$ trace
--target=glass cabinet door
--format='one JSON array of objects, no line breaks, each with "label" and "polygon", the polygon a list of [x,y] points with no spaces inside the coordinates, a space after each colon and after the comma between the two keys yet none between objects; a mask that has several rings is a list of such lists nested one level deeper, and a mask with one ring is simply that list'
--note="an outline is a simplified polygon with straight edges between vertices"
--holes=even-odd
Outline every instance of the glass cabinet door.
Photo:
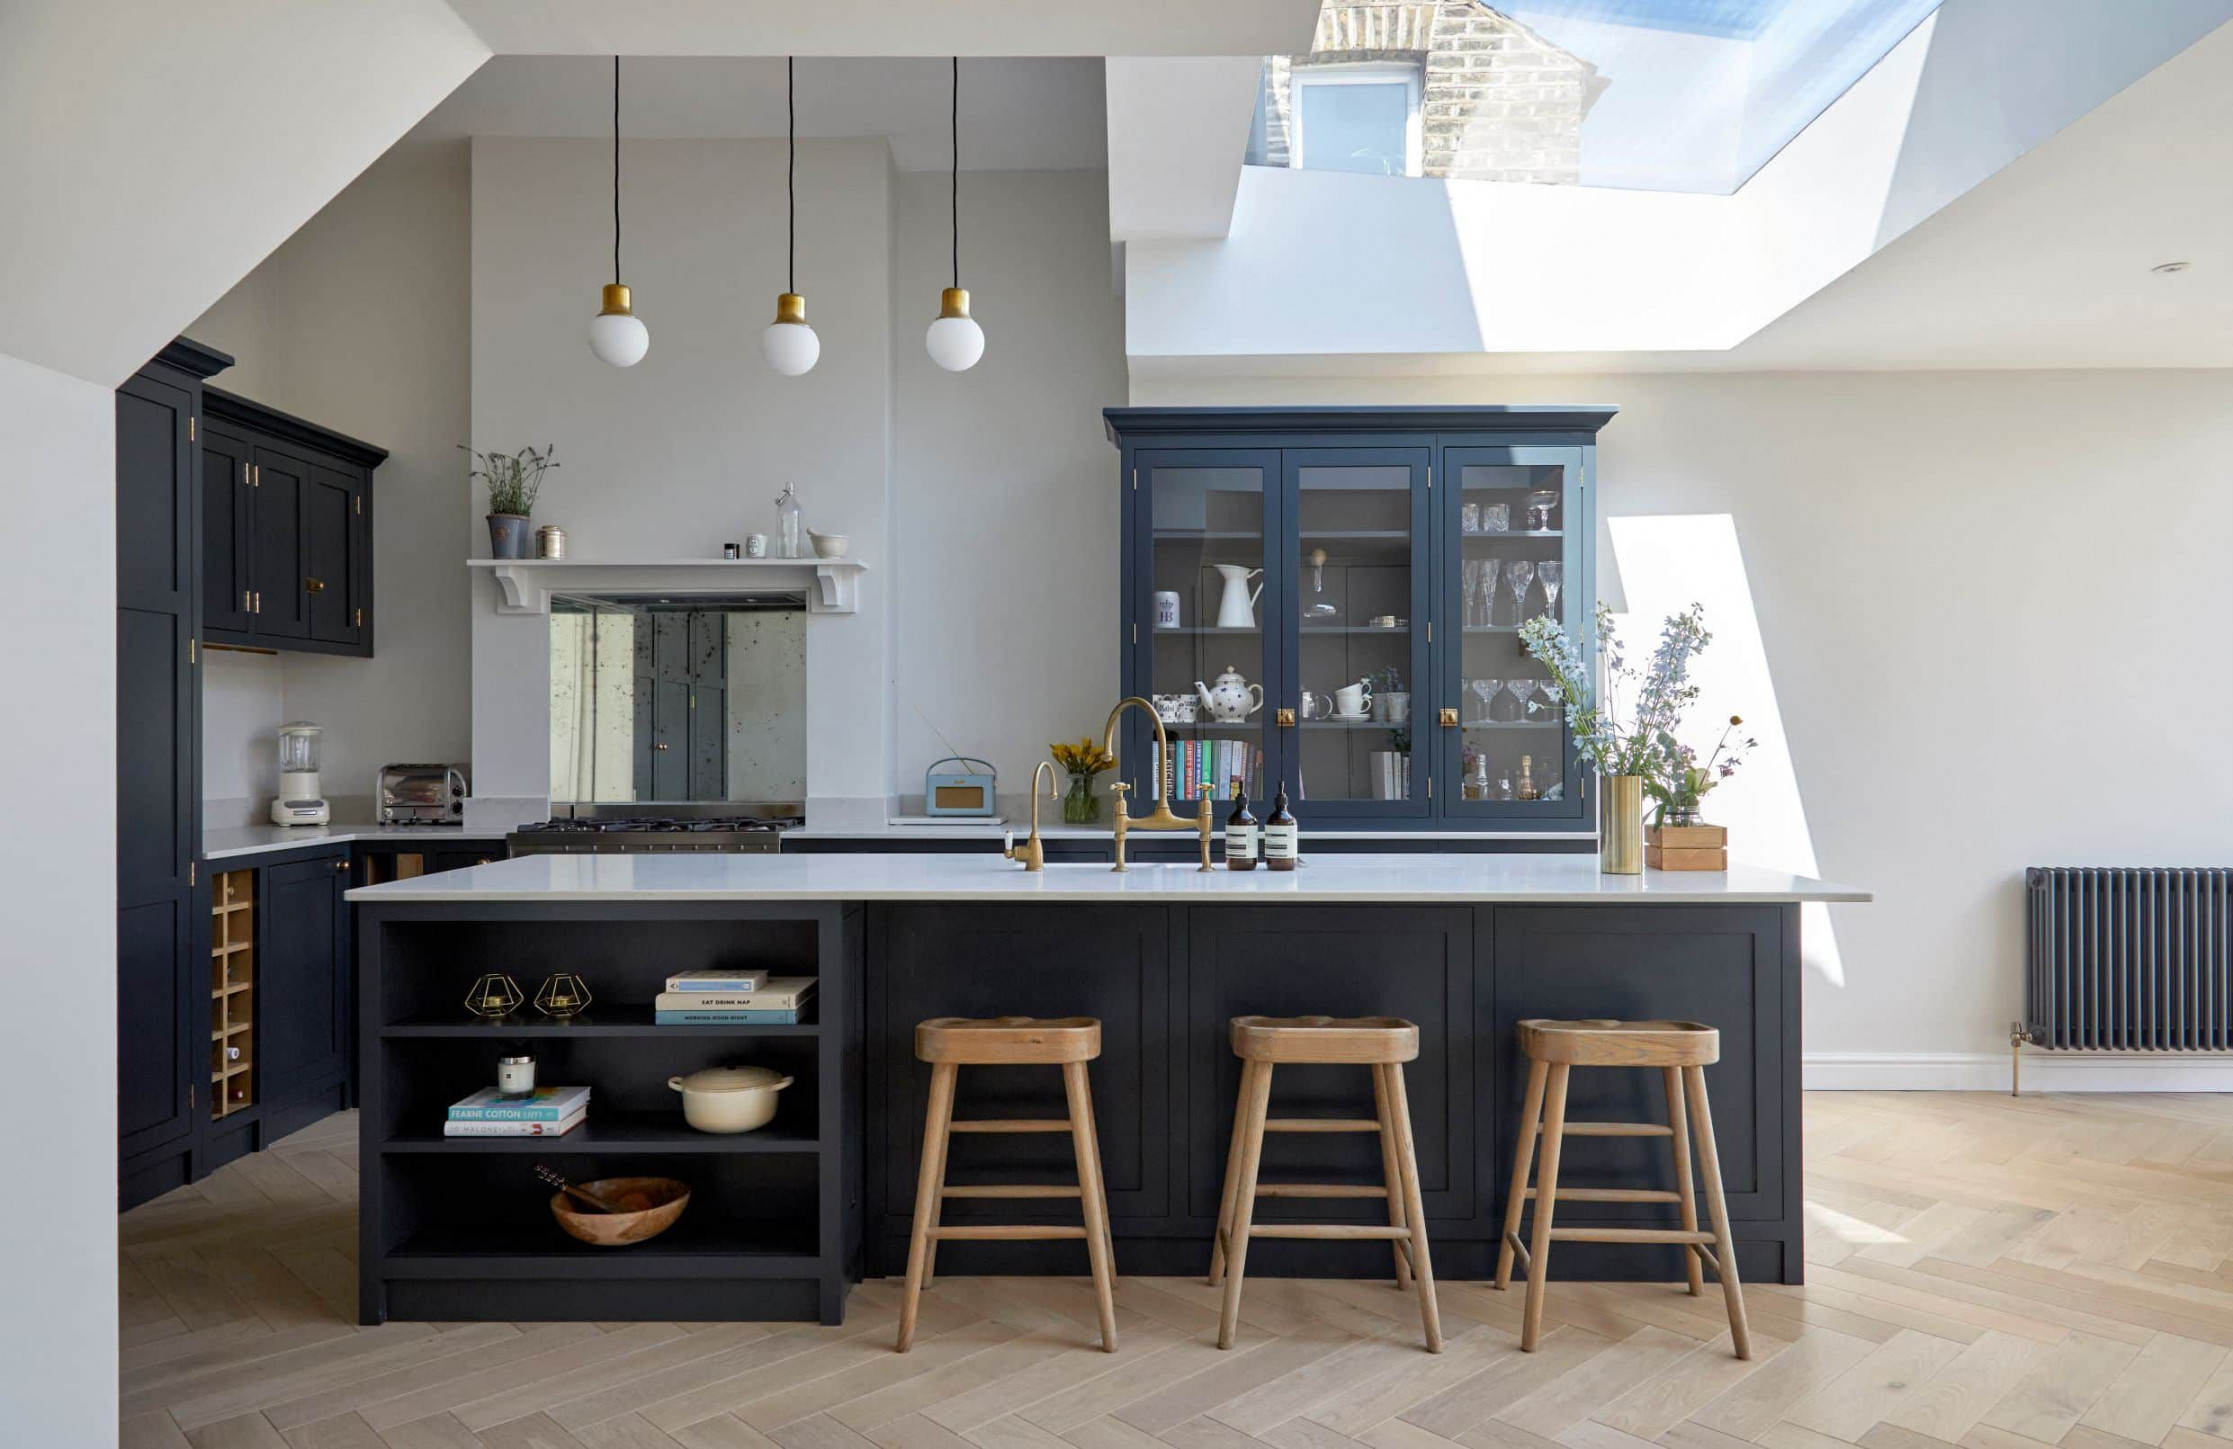
[{"label": "glass cabinet door", "polygon": [[1162,720],[1171,758],[1157,760],[1154,728],[1143,719],[1126,722],[1124,776],[1136,791],[1133,813],[1141,816],[1165,790],[1179,814],[1192,817],[1199,801],[1227,799],[1236,777],[1257,800],[1277,767],[1272,673],[1277,664],[1274,638],[1281,593],[1269,541],[1278,538],[1279,453],[1241,450],[1143,450],[1136,455],[1138,586],[1134,677]]},{"label": "glass cabinet door", "polygon": [[1582,452],[1580,448],[1509,446],[1445,450],[1443,615],[1452,645],[1441,650],[1447,694],[1440,717],[1446,814],[1463,818],[1586,819],[1584,788],[1561,707],[1550,692],[1547,669],[1528,654],[1517,632],[1522,622],[1548,612],[1560,619],[1571,637],[1584,642],[1592,610],[1581,502]]},{"label": "glass cabinet door", "polygon": [[1427,474],[1432,451],[1421,448],[1288,449],[1283,452],[1288,590],[1281,699],[1285,770],[1293,812],[1302,820],[1424,817],[1431,808],[1426,751],[1414,748],[1415,730],[1430,702],[1427,688],[1430,555]]}]

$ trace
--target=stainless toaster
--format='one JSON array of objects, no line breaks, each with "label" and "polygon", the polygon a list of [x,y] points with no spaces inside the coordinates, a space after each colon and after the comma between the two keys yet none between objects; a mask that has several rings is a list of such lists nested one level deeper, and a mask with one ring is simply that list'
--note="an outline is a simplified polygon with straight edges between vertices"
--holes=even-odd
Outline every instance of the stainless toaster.
[{"label": "stainless toaster", "polygon": [[390,764],[379,770],[375,794],[377,818],[379,824],[462,824],[467,787],[466,777],[459,767],[446,764]]}]

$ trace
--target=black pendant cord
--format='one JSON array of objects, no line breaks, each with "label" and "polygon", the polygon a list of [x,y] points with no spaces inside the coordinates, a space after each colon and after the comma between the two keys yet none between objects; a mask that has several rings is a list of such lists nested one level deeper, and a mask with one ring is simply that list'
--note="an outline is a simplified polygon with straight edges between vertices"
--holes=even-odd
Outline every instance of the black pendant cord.
[{"label": "black pendant cord", "polygon": [[620,127],[620,57],[616,54],[613,60],[613,146],[612,161],[613,183],[613,215],[614,233],[613,256],[615,286],[621,283]]},{"label": "black pendant cord", "polygon": [[958,165],[958,55],[952,58],[952,84],[950,113],[952,165],[951,174],[951,214],[953,286],[959,289]]},{"label": "black pendant cord", "polygon": [[787,175],[787,292],[795,294],[795,259],[796,247],[795,224],[796,208],[795,191],[796,146],[795,97],[795,57],[786,57],[788,153]]}]

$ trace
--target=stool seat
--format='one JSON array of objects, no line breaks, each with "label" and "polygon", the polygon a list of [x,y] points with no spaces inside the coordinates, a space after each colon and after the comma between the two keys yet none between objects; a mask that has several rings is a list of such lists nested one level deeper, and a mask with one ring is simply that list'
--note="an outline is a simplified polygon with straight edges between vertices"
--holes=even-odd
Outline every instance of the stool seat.
[{"label": "stool seat", "polygon": [[1530,1060],[1580,1066],[1675,1067],[1712,1065],[1719,1060],[1719,1030],[1700,1023],[1670,1020],[1623,1021],[1608,1019],[1559,1020],[1529,1019],[1518,1024],[1521,1049]]},{"label": "stool seat", "polygon": [[[1096,1018],[1006,1016],[986,1019],[939,1017],[919,1022],[915,1034],[916,1055],[932,1067],[913,1223],[896,1347],[903,1354],[912,1347],[921,1293],[934,1279],[937,1248],[942,1241],[1084,1241],[1092,1274],[1104,1352],[1117,1352],[1114,1297],[1114,1247],[1086,1064],[1101,1054],[1101,1023]],[[949,1186],[945,1180],[952,1135],[1055,1133],[1069,1134],[1077,1175],[1077,1186],[1012,1183]],[[954,1119],[958,1070],[964,1066],[1037,1065],[1060,1068],[1067,1112],[1064,1118]],[[947,1199],[1076,1199],[1081,1206],[1081,1224],[942,1223],[942,1206]]]},{"label": "stool seat", "polygon": [[1250,1015],[1233,1018],[1229,1026],[1233,1053],[1245,1061],[1291,1064],[1390,1064],[1413,1061],[1419,1056],[1418,1027],[1405,1019],[1385,1017],[1341,1018],[1324,1016],[1272,1017]]},{"label": "stool seat", "polygon": [[1096,1060],[1101,1053],[1101,1023],[1092,1017],[1033,1018],[1024,1015],[984,1019],[945,1017],[928,1019],[918,1024],[915,1035],[916,1055],[920,1061],[966,1065],[1026,1064],[1051,1065]]},{"label": "stool seat", "polygon": [[[1530,1019],[1519,1022],[1519,1043],[1530,1064],[1494,1286],[1506,1289],[1516,1262],[1527,1271],[1521,1349],[1534,1352],[1540,1336],[1552,1243],[1663,1244],[1681,1247],[1688,1292],[1695,1297],[1703,1292],[1703,1269],[1710,1267],[1721,1282],[1736,1358],[1751,1359],[1752,1351],[1703,1070],[1719,1060],[1719,1031],[1705,1024],[1678,1020]],[[1564,1140],[1568,1137],[1667,1137],[1672,1150],[1674,1190],[1560,1187]],[[1660,1073],[1667,1106],[1667,1124],[1566,1121],[1570,1073],[1577,1067],[1651,1068]],[[1553,1226],[1560,1204],[1668,1203],[1676,1206],[1680,1227]],[[1692,1132],[1711,1228],[1700,1229],[1693,1185]],[[1532,1239],[1524,1242],[1519,1229],[1531,1203],[1533,1207]]]}]

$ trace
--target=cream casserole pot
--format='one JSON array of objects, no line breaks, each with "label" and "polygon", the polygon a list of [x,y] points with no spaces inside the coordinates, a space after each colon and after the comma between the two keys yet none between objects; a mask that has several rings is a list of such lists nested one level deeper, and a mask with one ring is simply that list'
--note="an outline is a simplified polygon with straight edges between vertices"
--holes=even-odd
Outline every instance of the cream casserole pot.
[{"label": "cream casserole pot", "polygon": [[709,1067],[684,1076],[669,1077],[668,1087],[682,1094],[685,1119],[692,1128],[709,1133],[741,1133],[765,1126],[775,1115],[778,1093],[793,1084],[794,1079],[766,1067]]}]

